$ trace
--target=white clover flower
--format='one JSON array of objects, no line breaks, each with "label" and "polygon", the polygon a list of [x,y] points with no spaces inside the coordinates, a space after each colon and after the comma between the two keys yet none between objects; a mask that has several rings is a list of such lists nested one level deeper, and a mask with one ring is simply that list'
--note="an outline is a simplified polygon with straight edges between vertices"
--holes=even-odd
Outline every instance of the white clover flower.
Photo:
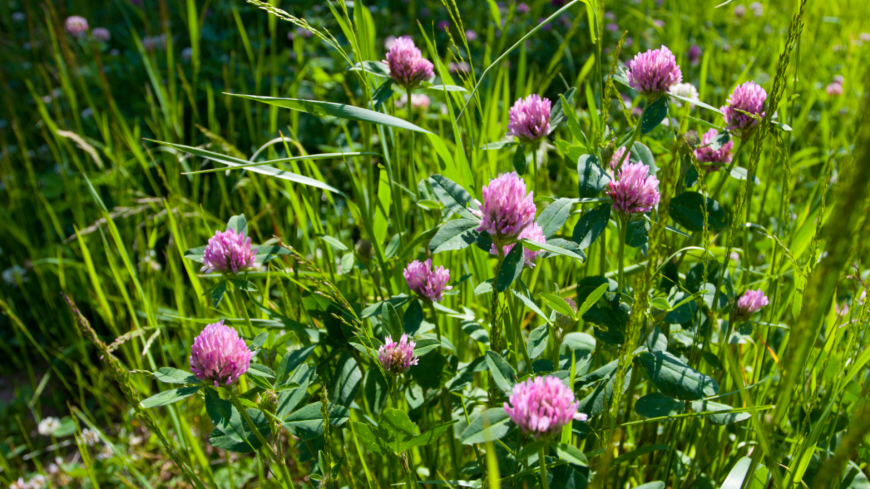
[{"label": "white clover flower", "polygon": [[61,425],[59,420],[54,417],[45,417],[38,425],[38,430],[39,434],[44,436],[48,436],[52,435],[55,431],[59,429]]}]

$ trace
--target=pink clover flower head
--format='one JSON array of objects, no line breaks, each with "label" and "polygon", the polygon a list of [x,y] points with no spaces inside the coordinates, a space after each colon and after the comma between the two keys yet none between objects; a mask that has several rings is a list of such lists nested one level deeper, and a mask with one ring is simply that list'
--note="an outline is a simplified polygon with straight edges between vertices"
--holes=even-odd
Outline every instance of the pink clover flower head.
[{"label": "pink clover flower head", "polygon": [[835,75],[833,78],[833,83],[843,84],[845,82],[845,78],[841,75]]},{"label": "pink clover flower head", "polygon": [[443,301],[443,292],[451,290],[452,287],[446,285],[450,277],[449,270],[441,266],[433,268],[431,259],[427,259],[424,263],[414,259],[404,270],[403,274],[410,289],[426,300],[437,302]]},{"label": "pink clover flower head", "polygon": [[479,204],[479,209],[472,212],[482,219],[477,231],[486,231],[492,238],[495,243],[503,245],[510,244],[529,226],[533,223],[536,213],[536,209],[533,192],[526,193],[526,183],[514,172],[501,175],[482,188],[483,204]]},{"label": "pink clover flower head", "polygon": [[847,316],[849,312],[849,304],[844,302],[842,305],[836,304],[835,305],[835,311],[837,316],[841,318],[843,318]]},{"label": "pink clover flower head", "polygon": [[674,85],[682,81],[682,74],[674,55],[665,45],[659,49],[651,50],[636,55],[634,59],[628,62],[628,74],[629,85],[643,95],[657,97],[666,92]]},{"label": "pink clover flower head", "polygon": [[859,34],[859,39],[864,42],[870,42],[870,33],[863,33]]},{"label": "pink clover flower head", "polygon": [[111,35],[108,29],[101,27],[96,27],[91,32],[91,36],[96,40],[102,42],[107,42],[111,39]]},{"label": "pink clover flower head", "polygon": [[233,328],[224,325],[222,320],[217,323],[207,325],[195,339],[191,348],[190,365],[191,370],[197,379],[214,383],[216,388],[221,384],[228,386],[236,381],[239,377],[247,372],[254,352],[249,350],[245,342]]},{"label": "pink clover flower head", "polygon": [[[540,225],[536,223],[533,223],[524,229],[517,237],[518,241],[523,239],[527,239],[539,243],[546,243],[546,238]],[[524,259],[524,265],[530,268],[534,268],[536,257],[543,251],[537,250],[531,250],[524,247],[523,251]],[[512,250],[516,243],[503,246],[503,252],[505,256]],[[493,243],[490,250],[490,254],[497,255],[497,249],[495,244]]]},{"label": "pink clover flower head", "polygon": [[411,366],[418,364],[418,358],[414,356],[414,349],[416,345],[415,341],[410,341],[407,334],[402,334],[399,342],[394,342],[390,336],[386,336],[384,345],[379,348],[379,362],[387,373],[396,376],[400,375],[408,371]]},{"label": "pink clover flower head", "polygon": [[659,182],[656,177],[649,175],[649,169],[644,163],[633,163],[623,164],[616,179],[609,182],[608,194],[612,200],[612,206],[614,210],[624,216],[629,217],[634,214],[648,212],[659,203],[660,197],[658,186]]},{"label": "pink clover flower head", "polygon": [[250,238],[245,236],[233,229],[228,229],[224,232],[216,231],[215,235],[209,240],[204,253],[202,272],[208,273],[215,272],[236,274],[253,266],[255,262],[256,248],[252,248]]},{"label": "pink clover flower head", "polygon": [[756,312],[769,303],[768,299],[761,290],[753,290],[749,289],[738,300],[736,305],[737,317],[743,319],[747,318],[752,314]]},{"label": "pink clover flower head", "polygon": [[[412,108],[417,109],[424,108],[428,108],[431,102],[430,98],[424,94],[412,93],[410,99],[411,97],[411,104]],[[400,98],[395,101],[395,105],[400,108],[405,106],[407,102],[408,98],[408,94],[404,93]]]},{"label": "pink clover flower head", "polygon": [[414,88],[420,85],[424,81],[431,79],[434,75],[433,64],[429,61],[423,58],[421,52],[415,45],[410,36],[405,36],[397,38],[389,50],[384,61],[389,67],[391,76],[397,83],[407,88]]},{"label": "pink clover flower head", "polygon": [[66,19],[65,24],[65,28],[68,33],[74,37],[81,37],[87,32],[89,28],[88,23],[86,19],[80,16],[71,16]]},{"label": "pink clover flower head", "polygon": [[759,85],[754,82],[750,81],[737,86],[729,98],[726,106],[721,107],[728,130],[734,132],[741,137],[748,135],[760,122],[756,119],[738,111],[743,111],[763,118],[766,114],[763,110],[764,103],[767,97],[767,92]]},{"label": "pink clover flower head", "polygon": [[631,153],[623,146],[614,151],[614,153],[611,158],[609,164],[610,169],[615,171],[617,166],[622,159],[625,154],[625,158],[623,161],[623,165],[627,165],[630,161]]},{"label": "pink clover flower head", "polygon": [[605,25],[605,29],[611,32],[615,32],[619,30],[619,26],[615,23],[612,22]]},{"label": "pink clover flower head", "polygon": [[741,5],[737,5],[734,9],[734,13],[735,17],[740,18],[744,17],[746,13],[747,9],[744,5],[740,4]]},{"label": "pink clover flower head", "polygon": [[547,98],[543,98],[536,94],[531,94],[525,99],[519,98],[509,111],[509,119],[507,136],[514,136],[524,143],[536,141],[546,137],[551,131],[550,124],[551,102]]},{"label": "pink clover flower head", "polygon": [[465,36],[467,40],[467,41],[472,42],[478,39],[478,34],[473,30],[466,30],[465,32]]},{"label": "pink clover flower head", "polygon": [[556,434],[560,432],[562,428],[574,420],[587,421],[588,415],[577,412],[578,404],[572,392],[559,378],[552,376],[546,376],[527,380],[515,385],[508,402],[504,402],[504,409],[512,421],[522,429],[524,433],[531,434],[536,437]]},{"label": "pink clover flower head", "polygon": [[707,171],[719,171],[719,165],[730,164],[732,160],[732,156],[731,152],[734,145],[732,139],[715,150],[711,146],[714,140],[718,135],[717,129],[709,129],[702,137],[701,145],[694,151],[697,161],[704,163],[713,163],[713,165],[707,167]]},{"label": "pink clover flower head", "polygon": [[521,3],[517,5],[516,10],[517,12],[521,14],[525,14],[529,12],[530,11],[530,7],[525,3]]},{"label": "pink clover flower head", "polygon": [[841,96],[843,93],[843,87],[841,83],[834,82],[826,86],[826,90],[827,94],[831,96]]},{"label": "pink clover flower head", "polygon": [[687,53],[687,57],[690,63],[694,64],[698,62],[702,53],[701,48],[697,45],[692,45],[689,49]]}]

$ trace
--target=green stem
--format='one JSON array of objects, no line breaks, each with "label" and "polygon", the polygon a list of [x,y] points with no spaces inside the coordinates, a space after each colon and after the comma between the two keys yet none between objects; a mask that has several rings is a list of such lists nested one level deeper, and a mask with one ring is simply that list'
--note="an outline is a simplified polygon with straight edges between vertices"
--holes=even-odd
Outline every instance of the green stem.
[{"label": "green stem", "polygon": [[[626,149],[616,166],[614,170],[614,178],[617,174],[617,173],[627,158],[635,142],[640,134],[643,117],[646,108],[644,108],[639,120],[632,134],[631,138],[628,143],[624,146]],[[609,162],[602,162],[603,165],[609,165]]]},{"label": "green stem", "polygon": [[729,178],[731,172],[737,164],[741,152],[745,145],[744,143],[744,139],[741,139],[738,144],[738,146],[733,155],[731,162],[724,173],[723,173],[711,198],[715,201],[723,189],[725,184]]},{"label": "green stem", "polygon": [[628,223],[629,222],[625,217],[620,217],[619,221],[619,236],[618,259],[618,283],[620,291],[625,290],[624,263],[624,252]]},{"label": "green stem", "polygon": [[539,186],[538,164],[537,151],[534,145],[528,145],[531,147],[533,167],[534,191],[536,195],[540,195]]},{"label": "green stem", "polygon": [[236,307],[242,311],[248,327],[248,335],[253,339],[255,335],[255,330],[246,307],[242,300],[241,300],[238,287],[233,283],[230,282],[232,289],[233,302],[234,302]]},{"label": "green stem", "polygon": [[240,403],[232,387],[227,387],[231,401],[262,445],[261,448],[266,454],[269,459],[278,466],[281,474],[281,478],[286,481],[291,489],[296,489],[283,458],[279,458],[273,447],[268,442],[256,426],[244,407]]},{"label": "green stem", "polygon": [[542,445],[539,452],[539,462],[541,481],[541,485],[542,489],[549,489],[547,477],[546,465],[545,450],[546,445]]}]

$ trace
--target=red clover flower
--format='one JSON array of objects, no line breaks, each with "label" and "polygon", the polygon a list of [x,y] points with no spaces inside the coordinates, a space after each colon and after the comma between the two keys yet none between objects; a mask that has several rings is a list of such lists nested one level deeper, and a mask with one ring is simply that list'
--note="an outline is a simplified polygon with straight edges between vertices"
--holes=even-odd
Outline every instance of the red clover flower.
[{"label": "red clover flower", "polygon": [[660,195],[657,187],[659,183],[656,177],[648,175],[649,169],[644,163],[635,163],[623,164],[616,179],[609,182],[608,195],[612,198],[612,208],[622,216],[629,217],[634,214],[648,212],[659,203]]},{"label": "red clover flower", "polygon": [[251,240],[233,229],[228,229],[224,232],[216,231],[215,236],[209,239],[204,254],[202,271],[208,273],[214,272],[238,274],[254,265],[257,249],[251,247]]},{"label": "red clover flower", "polygon": [[224,325],[222,320],[217,323],[207,325],[195,339],[191,349],[190,364],[191,371],[199,380],[211,382],[217,387],[221,384],[228,386],[236,381],[239,377],[247,372],[254,352],[250,351],[245,342],[233,328]]},{"label": "red clover flower", "polygon": [[386,336],[384,345],[379,348],[379,362],[387,373],[396,376],[400,375],[408,371],[411,366],[418,364],[418,358],[414,356],[414,349],[417,344],[413,341],[409,341],[408,334],[402,334],[399,342],[394,342],[390,336]]},{"label": "red clover flower", "polygon": [[725,165],[730,164],[732,160],[732,156],[731,152],[734,145],[732,139],[715,150],[711,146],[718,133],[716,129],[709,129],[702,137],[701,145],[694,151],[696,159],[700,162],[713,164],[707,167],[707,172],[718,171],[720,165]]},{"label": "red clover flower", "polygon": [[721,107],[728,130],[735,133],[741,138],[746,136],[758,125],[759,121],[743,112],[761,117],[765,116],[763,108],[767,95],[766,91],[759,85],[754,82],[750,81],[737,86],[728,100],[726,106]]},{"label": "red clover flower", "polygon": [[482,188],[483,204],[479,204],[479,209],[472,212],[482,219],[481,223],[477,231],[489,233],[494,243],[504,246],[515,241],[525,228],[531,225],[534,220],[536,212],[533,192],[526,193],[526,183],[514,172],[501,175]]},{"label": "red clover flower", "polygon": [[572,392],[559,378],[552,376],[547,376],[527,380],[515,385],[508,402],[504,402],[504,409],[514,423],[518,425],[526,434],[530,433],[537,437],[559,433],[564,426],[574,420],[587,421],[588,415],[576,412],[578,405]]},{"label": "red clover flower", "polygon": [[657,98],[670,89],[670,87],[682,81],[682,74],[673,54],[665,45],[659,49],[651,50],[636,55],[634,59],[628,62],[628,74],[629,85],[642,94],[651,98]]},{"label": "red clover flower", "polygon": [[421,83],[430,79],[434,76],[434,65],[429,61],[423,58],[421,52],[415,45],[410,36],[403,36],[395,40],[388,52],[384,61],[389,67],[391,76],[395,82],[408,89],[416,88]]},{"label": "red clover flower", "polygon": [[532,94],[525,99],[519,98],[509,111],[509,119],[507,136],[514,136],[523,143],[533,142],[545,138],[551,131],[550,123],[551,107],[551,101],[536,94]]},{"label": "red clover flower", "polygon": [[405,268],[403,274],[409,287],[416,293],[423,298],[430,301],[439,302],[443,299],[443,292],[451,290],[452,287],[446,285],[450,276],[449,270],[441,266],[433,268],[431,259],[428,259],[424,262],[415,260]]}]

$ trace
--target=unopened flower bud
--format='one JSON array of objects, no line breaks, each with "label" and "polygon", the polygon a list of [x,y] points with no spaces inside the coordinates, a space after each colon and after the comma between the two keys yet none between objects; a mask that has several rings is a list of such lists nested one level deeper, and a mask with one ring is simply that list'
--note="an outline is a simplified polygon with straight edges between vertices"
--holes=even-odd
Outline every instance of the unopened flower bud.
[{"label": "unopened flower bud", "polygon": [[365,239],[360,239],[356,244],[355,249],[356,255],[359,260],[365,263],[369,262],[373,257],[374,252],[373,247],[371,242]]}]

